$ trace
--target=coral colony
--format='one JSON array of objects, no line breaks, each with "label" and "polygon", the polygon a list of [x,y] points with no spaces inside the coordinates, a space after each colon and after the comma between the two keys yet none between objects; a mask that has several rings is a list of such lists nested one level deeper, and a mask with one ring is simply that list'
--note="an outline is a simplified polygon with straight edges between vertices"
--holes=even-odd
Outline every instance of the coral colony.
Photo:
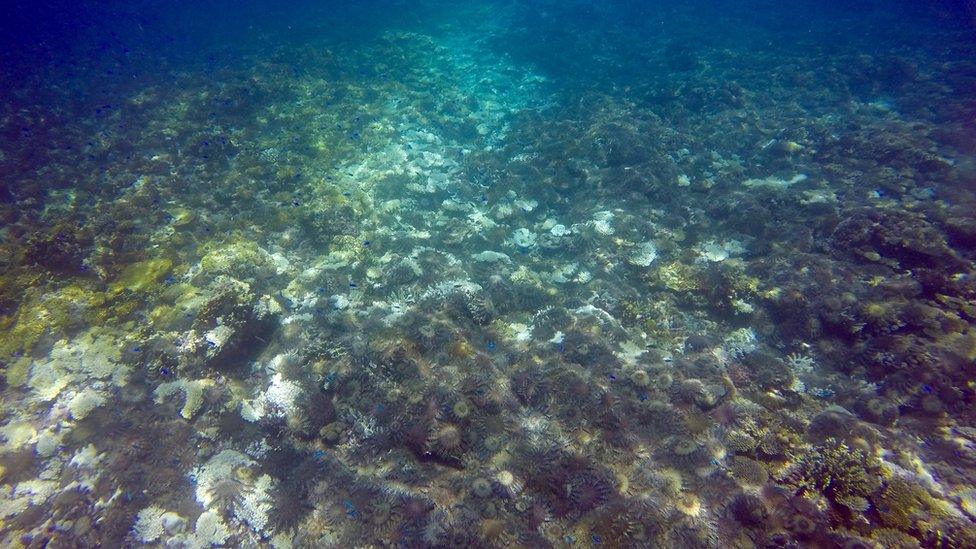
[{"label": "coral colony", "polygon": [[[972,25],[950,7],[827,8],[829,19],[782,22],[789,14],[699,3],[487,2],[418,2],[409,18],[372,4],[333,7],[343,26],[314,9],[304,21],[251,21],[248,32],[201,46],[208,60],[174,54],[187,36],[154,42],[159,61],[140,65],[138,40],[127,54],[57,53],[84,59],[7,66],[0,111],[0,543],[6,547],[812,547],[891,548],[976,546],[976,46]],[[148,18],[144,33],[169,22]]]}]

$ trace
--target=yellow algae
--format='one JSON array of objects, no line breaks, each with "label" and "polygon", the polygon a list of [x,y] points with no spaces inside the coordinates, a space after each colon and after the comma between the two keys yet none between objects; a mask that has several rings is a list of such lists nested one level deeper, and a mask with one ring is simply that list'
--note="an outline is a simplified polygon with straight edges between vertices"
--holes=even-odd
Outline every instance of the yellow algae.
[{"label": "yellow algae", "polygon": [[160,294],[159,299],[160,302],[179,305],[180,303],[185,301],[200,294],[200,290],[194,286],[184,283],[178,283],[168,287]]},{"label": "yellow algae", "polygon": [[734,277],[732,281],[733,287],[736,291],[754,294],[758,294],[760,290],[760,279],[741,273],[739,275]]},{"label": "yellow algae", "polygon": [[172,225],[175,227],[184,227],[194,222],[197,218],[196,213],[184,208],[176,208],[169,213],[172,217]]},{"label": "yellow algae", "polygon": [[695,290],[701,288],[701,282],[698,271],[691,266],[677,261],[659,267],[656,272],[656,277],[660,284],[671,290],[680,292]]},{"label": "yellow algae", "polygon": [[136,292],[141,292],[150,290],[169,273],[172,268],[172,261],[166,258],[158,258],[138,262],[128,266],[124,269],[115,282],[111,284],[109,290],[112,295],[116,295],[126,290]]},{"label": "yellow algae", "polygon": [[976,518],[976,493],[969,492],[961,494],[959,498],[959,506],[961,510],[971,517]]},{"label": "yellow algae", "polygon": [[9,365],[5,373],[7,386],[20,387],[25,385],[29,379],[30,365],[30,359],[27,357],[22,357]]},{"label": "yellow algae", "polygon": [[200,262],[201,271],[211,276],[225,274],[241,279],[252,279],[277,274],[277,269],[273,256],[253,241],[242,238],[229,243],[212,242],[207,245],[207,252]]},{"label": "yellow algae", "polygon": [[105,308],[106,298],[104,294],[92,291],[77,285],[71,285],[48,293],[31,295],[15,314],[8,317],[3,324],[6,333],[0,338],[0,356],[7,356],[20,352],[29,352],[43,336],[56,334],[68,328],[79,327],[84,324],[102,322],[110,316],[110,311]]},{"label": "yellow algae", "polygon": [[946,338],[947,346],[956,354],[970,361],[976,360],[976,330],[971,330],[965,334],[953,333]]},{"label": "yellow algae", "polygon": [[158,304],[149,314],[150,321],[156,326],[162,328],[170,326],[184,318],[189,313],[195,313],[207,300],[206,296],[196,287],[189,284],[176,284],[169,287],[159,296]]},{"label": "yellow algae", "polygon": [[695,494],[687,493],[676,499],[675,504],[676,510],[685,515],[694,517],[699,515],[701,512],[701,503],[699,499]]},{"label": "yellow algae", "polygon": [[154,308],[149,314],[149,320],[155,325],[163,327],[170,325],[179,319],[181,312],[179,309],[169,305],[161,305]]},{"label": "yellow algae", "polygon": [[32,442],[37,434],[36,430],[29,422],[15,422],[13,421],[0,428],[0,437],[3,441],[0,445],[0,449],[7,451],[16,450]]}]

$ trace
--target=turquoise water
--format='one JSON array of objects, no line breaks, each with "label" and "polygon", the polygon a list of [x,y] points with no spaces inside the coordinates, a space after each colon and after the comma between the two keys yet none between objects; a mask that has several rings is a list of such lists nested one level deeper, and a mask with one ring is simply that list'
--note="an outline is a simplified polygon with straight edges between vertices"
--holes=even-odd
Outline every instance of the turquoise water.
[{"label": "turquoise water", "polygon": [[1,7],[0,98],[0,538],[3,546],[544,547],[969,547],[976,545],[976,330],[976,37],[967,3],[795,2],[370,2],[62,3]]}]

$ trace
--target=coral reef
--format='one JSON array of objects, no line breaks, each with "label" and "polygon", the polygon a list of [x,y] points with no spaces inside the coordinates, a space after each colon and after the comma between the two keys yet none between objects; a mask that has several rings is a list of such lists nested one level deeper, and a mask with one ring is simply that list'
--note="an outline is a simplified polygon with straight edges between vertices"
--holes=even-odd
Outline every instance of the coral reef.
[{"label": "coral reef", "polygon": [[973,44],[943,2],[819,6],[816,15],[696,1],[657,7],[652,18],[638,2],[472,2],[449,7],[424,0],[387,10],[370,1],[277,9],[218,35],[193,30],[212,18],[204,5],[173,19],[190,27],[159,36],[155,14],[113,19],[108,36],[32,41],[60,54],[54,64],[19,64],[17,46],[0,51],[0,264],[0,545],[15,547],[212,547],[973,547],[976,541],[976,228]]}]

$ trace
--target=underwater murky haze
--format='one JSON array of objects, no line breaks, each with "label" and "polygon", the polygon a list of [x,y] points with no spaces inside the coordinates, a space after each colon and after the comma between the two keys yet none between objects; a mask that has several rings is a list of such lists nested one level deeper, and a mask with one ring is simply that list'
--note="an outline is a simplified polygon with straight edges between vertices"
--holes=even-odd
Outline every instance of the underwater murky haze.
[{"label": "underwater murky haze", "polygon": [[216,2],[20,3],[0,8],[0,499],[0,534],[3,546],[545,547],[976,547],[976,281],[976,42],[971,5],[961,2],[796,2]]}]

